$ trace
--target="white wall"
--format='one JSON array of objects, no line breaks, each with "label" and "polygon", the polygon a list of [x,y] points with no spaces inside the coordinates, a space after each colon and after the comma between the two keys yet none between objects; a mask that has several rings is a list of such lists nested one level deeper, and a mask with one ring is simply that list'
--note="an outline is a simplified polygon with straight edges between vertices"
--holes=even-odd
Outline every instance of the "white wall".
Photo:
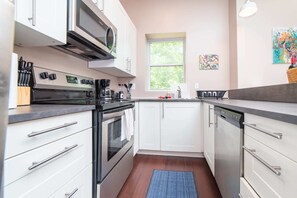
[{"label": "white wall", "polygon": [[[200,85],[200,89],[229,89],[229,37],[228,0],[139,0],[122,0],[121,2],[135,25],[137,29],[137,77],[132,81],[136,83],[136,90],[133,90],[132,97],[154,97],[165,94],[165,92],[147,91],[145,87],[148,75],[148,70],[146,61],[147,57],[146,40],[145,34],[180,32],[186,32],[186,54],[185,58],[186,70],[186,82],[190,88],[190,93],[192,97],[196,96],[194,85],[197,81]],[[198,66],[200,54],[218,54],[220,57],[220,68],[216,71],[199,70]],[[130,79],[121,79],[120,81],[127,81]]]},{"label": "white wall", "polygon": [[34,62],[34,65],[46,68],[65,72],[79,75],[92,77],[95,79],[102,79],[104,78],[111,79],[111,87],[118,90],[118,80],[117,78],[94,70],[88,69],[86,61],[77,58],[48,47],[30,47],[32,48],[24,47],[20,47],[14,46],[14,52],[20,56],[18,57],[23,56],[24,60]]},{"label": "white wall", "polygon": [[[272,49],[272,29],[279,27],[297,27],[297,17],[296,13],[297,4],[297,0],[254,0],[258,6],[258,11],[255,15],[248,18],[237,18],[237,37],[238,46],[237,44],[238,52],[238,87],[240,88],[262,86],[268,85],[283,84],[288,82],[286,72],[288,68],[289,64],[272,64],[273,60]],[[237,0],[237,10],[239,10],[241,5],[247,0]]]}]

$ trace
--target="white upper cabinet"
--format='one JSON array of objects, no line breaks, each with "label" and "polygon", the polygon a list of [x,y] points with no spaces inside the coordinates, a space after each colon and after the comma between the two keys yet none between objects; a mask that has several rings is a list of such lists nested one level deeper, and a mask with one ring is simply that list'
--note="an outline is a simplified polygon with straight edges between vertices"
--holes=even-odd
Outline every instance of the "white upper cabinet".
[{"label": "white upper cabinet", "polygon": [[133,23],[129,17],[127,17],[126,28],[126,40],[125,38],[126,44],[125,43],[126,48],[125,53],[126,51],[125,57],[126,69],[131,75],[136,76],[136,61],[137,61],[136,57],[137,39],[137,32],[136,28]]},{"label": "white upper cabinet", "polygon": [[15,0],[16,9],[15,14],[15,19],[16,23],[15,30],[15,44],[21,46],[42,46],[61,45],[66,44],[67,24],[67,0],[60,1],[62,0]]},{"label": "white upper cabinet", "polygon": [[104,0],[92,0],[97,6],[102,12],[104,9]]},{"label": "white upper cabinet", "polygon": [[103,11],[105,15],[112,23],[117,29],[117,33],[116,37],[117,41],[116,46],[116,58],[109,60],[101,60],[93,61],[89,62],[89,68],[95,69],[108,74],[118,77],[136,77],[136,29],[133,23],[127,14],[125,10],[121,4],[118,0],[105,0],[103,4]]}]

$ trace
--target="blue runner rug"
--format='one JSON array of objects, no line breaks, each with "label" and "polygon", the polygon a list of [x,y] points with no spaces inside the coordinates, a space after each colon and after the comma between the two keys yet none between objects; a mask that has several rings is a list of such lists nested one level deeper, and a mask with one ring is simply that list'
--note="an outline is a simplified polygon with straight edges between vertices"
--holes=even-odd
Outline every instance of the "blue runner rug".
[{"label": "blue runner rug", "polygon": [[146,198],[198,198],[198,194],[196,190],[195,182],[194,177],[192,172],[186,172],[170,171],[158,170],[154,170],[153,174],[151,179],[149,188],[147,192]]}]

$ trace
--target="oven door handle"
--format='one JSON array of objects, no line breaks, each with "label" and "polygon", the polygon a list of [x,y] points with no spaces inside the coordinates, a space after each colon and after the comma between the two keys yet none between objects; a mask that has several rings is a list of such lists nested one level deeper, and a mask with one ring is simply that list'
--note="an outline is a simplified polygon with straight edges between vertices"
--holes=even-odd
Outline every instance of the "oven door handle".
[{"label": "oven door handle", "polygon": [[112,110],[103,111],[103,114],[108,114],[118,112],[123,111],[127,109],[133,108],[136,106],[134,104],[130,104],[132,105],[128,105],[120,108],[110,109]]}]

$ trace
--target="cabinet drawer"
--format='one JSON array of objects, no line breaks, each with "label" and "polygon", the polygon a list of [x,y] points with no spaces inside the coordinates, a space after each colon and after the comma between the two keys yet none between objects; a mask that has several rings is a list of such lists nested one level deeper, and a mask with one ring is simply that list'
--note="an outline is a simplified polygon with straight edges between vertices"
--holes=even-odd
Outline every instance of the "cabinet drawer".
[{"label": "cabinet drawer", "polygon": [[[260,197],[279,198],[281,197],[286,198],[292,198],[296,197],[297,191],[296,185],[297,179],[297,163],[289,159],[268,147],[249,136],[245,134],[244,138],[244,142],[245,148],[249,149],[248,152],[244,148],[244,176],[248,182],[257,193]],[[277,169],[279,166],[280,170]],[[279,171],[279,174],[276,172]]]},{"label": "cabinet drawer", "polygon": [[240,181],[240,195],[241,197],[239,198],[260,198],[257,194],[247,182],[244,178],[241,178]]},{"label": "cabinet drawer", "polygon": [[85,112],[72,114],[54,117],[19,123],[8,125],[6,141],[5,158],[7,159],[17,155],[49,143],[75,133],[92,127],[92,116],[91,111]]},{"label": "cabinet drawer", "polygon": [[91,198],[92,196],[92,165],[89,165],[89,166],[68,182],[64,186],[51,196],[49,197],[52,198],[63,198],[69,196],[67,197],[80,198]]},{"label": "cabinet drawer", "polygon": [[[48,182],[54,177],[56,180],[48,190],[52,189],[55,186],[60,186],[68,180],[70,176],[76,174],[89,164],[92,162],[92,129],[86,130],[68,137],[31,151],[4,161],[4,166],[5,170],[4,177],[4,184],[9,190],[5,191],[10,195],[6,197],[19,197],[22,193],[27,192],[34,193],[34,189],[38,186]],[[62,172],[65,172],[63,178],[56,177]],[[36,163],[41,165],[37,166]],[[34,167],[34,163],[37,167]]]},{"label": "cabinet drawer", "polygon": [[251,127],[245,124],[245,130],[244,128],[245,133],[259,141],[278,152],[297,162],[297,141],[296,143],[297,137],[297,125],[292,124],[279,121],[262,117],[249,114],[245,114],[245,123],[248,124],[255,124],[257,128],[263,129],[269,133],[281,133],[282,135],[281,139],[278,139]]}]

